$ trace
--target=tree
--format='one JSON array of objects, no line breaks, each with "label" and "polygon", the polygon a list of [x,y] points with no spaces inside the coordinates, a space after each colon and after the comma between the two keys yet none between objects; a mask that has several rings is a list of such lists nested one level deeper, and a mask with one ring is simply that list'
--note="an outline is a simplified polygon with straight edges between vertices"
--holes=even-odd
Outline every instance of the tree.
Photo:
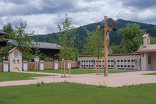
[{"label": "tree", "polygon": [[25,32],[26,24],[21,23],[20,26],[16,26],[16,29],[14,31],[10,32],[8,32],[9,34],[9,38],[11,39],[11,43],[8,43],[8,45],[2,49],[2,58],[3,56],[5,60],[6,59],[7,53],[9,50],[15,46],[19,48],[19,49],[23,51],[23,59],[28,60],[30,60],[35,56],[31,53],[33,53],[32,47],[33,49],[34,46],[32,42],[32,40],[30,36],[31,35],[34,33],[29,34]]},{"label": "tree", "polygon": [[121,28],[118,32],[118,34],[122,36],[121,46],[122,50],[121,48],[121,53],[132,53],[136,52],[138,48],[139,48],[142,43],[142,36],[145,32],[144,31],[140,29],[140,25],[135,23],[132,24],[128,23],[125,28]]},{"label": "tree", "polygon": [[103,52],[102,51],[104,47],[104,44],[102,32],[100,30],[96,29],[91,36],[88,36],[87,41],[87,42],[84,46],[84,53],[87,54],[92,55],[98,58],[98,75],[99,73],[99,61],[100,57],[104,56],[103,55]]},{"label": "tree", "polygon": [[[57,35],[58,35],[59,40],[60,50],[59,55],[58,53],[59,58],[64,60],[64,64],[66,60],[74,60],[77,54],[77,50],[78,49],[74,48],[74,44],[75,36],[73,35],[74,33],[74,29],[72,25],[71,27],[71,18],[67,16],[67,13],[65,19],[65,20],[66,21],[62,22],[62,26],[60,25],[58,25],[58,27],[59,31]],[[64,78],[65,76],[65,63],[64,65]]]},{"label": "tree", "polygon": [[48,36],[47,36],[45,41],[48,43],[52,42],[51,41],[51,38]]},{"label": "tree", "polygon": [[3,26],[3,31],[6,32],[6,35],[2,35],[5,36],[3,37],[9,39],[10,37],[10,35],[14,30],[11,24],[12,23],[9,23]]}]

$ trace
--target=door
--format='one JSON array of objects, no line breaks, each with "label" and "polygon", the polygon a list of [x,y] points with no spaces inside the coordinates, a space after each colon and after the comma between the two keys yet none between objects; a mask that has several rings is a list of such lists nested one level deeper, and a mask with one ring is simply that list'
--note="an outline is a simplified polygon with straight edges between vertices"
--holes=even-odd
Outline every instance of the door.
[{"label": "door", "polygon": [[54,67],[55,70],[58,69],[58,64],[59,63],[55,62]]}]

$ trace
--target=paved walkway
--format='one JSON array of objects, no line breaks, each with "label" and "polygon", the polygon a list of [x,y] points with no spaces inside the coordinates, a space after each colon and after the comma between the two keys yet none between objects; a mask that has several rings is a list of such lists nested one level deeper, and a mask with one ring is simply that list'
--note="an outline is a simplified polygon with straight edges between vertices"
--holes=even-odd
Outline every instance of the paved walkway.
[{"label": "paved walkway", "polygon": [[[103,77],[103,75],[87,74],[83,74],[71,75],[70,79],[69,77],[64,78],[60,76],[62,75],[55,73],[50,73],[32,72],[21,72],[24,73],[43,74],[50,75],[57,75],[55,76],[49,76],[39,77],[35,77],[35,79],[30,80],[26,80],[10,81],[0,82],[0,87],[7,86],[24,85],[35,84],[43,82],[46,83],[63,82],[69,82],[85,84],[92,85],[98,85],[110,87],[119,87],[131,85],[147,84],[150,83],[156,83],[156,75],[142,75],[146,73],[151,73],[156,72],[156,71],[138,71],[136,72],[131,72],[117,73],[109,74],[109,76],[107,77]],[[67,76],[69,76],[68,74]]]}]

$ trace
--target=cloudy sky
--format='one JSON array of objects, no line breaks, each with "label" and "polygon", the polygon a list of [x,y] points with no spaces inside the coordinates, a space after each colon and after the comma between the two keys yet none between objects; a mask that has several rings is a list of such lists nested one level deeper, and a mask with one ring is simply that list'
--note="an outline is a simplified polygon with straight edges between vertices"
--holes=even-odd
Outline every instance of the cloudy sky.
[{"label": "cloudy sky", "polygon": [[34,31],[36,35],[37,34],[44,34],[48,33],[57,32],[58,31],[57,26],[59,24],[64,20],[66,12],[68,16],[72,18],[72,22],[73,26],[77,27],[79,26],[88,24],[101,21],[105,15],[114,19],[123,19],[142,22],[147,23],[156,24],[156,0],[0,0],[0,30],[4,24],[10,23],[14,26],[20,24],[18,23],[22,22],[27,24],[27,32],[31,32]]}]

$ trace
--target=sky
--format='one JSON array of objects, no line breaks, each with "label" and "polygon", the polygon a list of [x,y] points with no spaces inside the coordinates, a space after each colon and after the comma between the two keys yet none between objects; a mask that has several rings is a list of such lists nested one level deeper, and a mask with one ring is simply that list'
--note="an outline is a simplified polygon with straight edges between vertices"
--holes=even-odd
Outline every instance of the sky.
[{"label": "sky", "polygon": [[99,22],[105,17],[103,16],[107,16],[116,20],[117,19],[122,19],[141,22],[145,23],[156,24],[156,0],[0,0],[0,28],[1,30],[4,24],[10,23],[14,26],[13,27],[17,26],[22,22],[28,25],[26,30],[29,34],[30,33],[34,30],[34,34],[45,34],[55,32],[59,31],[58,30],[57,25],[61,25],[65,18],[65,16],[66,12],[70,18],[71,16],[72,20],[72,25],[75,27],[86,25],[92,23]]}]

